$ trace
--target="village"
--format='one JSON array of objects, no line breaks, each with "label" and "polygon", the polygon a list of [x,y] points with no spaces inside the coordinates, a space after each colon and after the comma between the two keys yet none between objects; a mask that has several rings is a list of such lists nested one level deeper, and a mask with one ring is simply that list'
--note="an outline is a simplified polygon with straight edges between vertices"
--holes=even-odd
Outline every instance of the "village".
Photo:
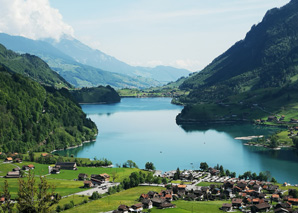
[{"label": "village", "polygon": [[[178,170],[168,171],[169,172],[154,171],[154,176],[167,179],[168,183],[157,184],[145,182],[138,185],[141,186],[153,186],[167,188],[160,191],[150,191],[140,194],[135,204],[128,206],[124,204],[119,205],[117,209],[113,211],[114,213],[145,212],[152,208],[163,209],[174,208],[177,206],[172,202],[177,200],[192,201],[208,201],[210,202],[218,200],[225,201],[219,209],[226,212],[240,211],[243,212],[255,212],[298,213],[298,196],[297,185],[286,190],[281,188],[281,184],[266,181],[243,179],[227,176],[220,176],[220,170],[210,167],[203,170],[188,170],[180,171],[177,177]],[[81,188],[86,189],[76,194],[87,196],[91,196],[95,192],[101,194],[108,194],[109,188],[117,186],[122,183],[115,183],[111,181],[111,177],[108,173],[94,174],[79,173],[77,177],[74,181],[81,182]],[[57,162],[56,164],[48,167],[48,175],[57,175],[62,171],[72,170],[75,171],[79,169],[76,162]],[[21,178],[27,171],[36,169],[33,164],[25,164],[20,167],[16,166],[13,170],[8,172],[3,178]],[[18,153],[14,153],[6,157],[3,163],[16,165],[22,163],[22,159],[18,157]],[[46,157],[48,153],[42,153],[40,157]],[[290,184],[284,183],[283,186],[287,186]],[[1,198],[2,203],[6,201]]]}]

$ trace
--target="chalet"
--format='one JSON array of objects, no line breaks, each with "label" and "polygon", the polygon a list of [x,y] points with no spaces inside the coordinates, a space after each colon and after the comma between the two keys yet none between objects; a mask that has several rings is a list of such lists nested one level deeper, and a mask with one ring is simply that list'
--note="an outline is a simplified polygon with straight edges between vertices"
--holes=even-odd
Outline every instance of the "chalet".
[{"label": "chalet", "polygon": [[226,188],[223,192],[224,195],[229,198],[233,197],[233,194],[232,189],[228,188],[227,190]]},{"label": "chalet", "polygon": [[264,202],[266,203],[262,203],[252,206],[252,209],[251,207],[252,212],[266,212],[270,210],[271,207],[268,203]]},{"label": "chalet", "polygon": [[241,190],[245,190],[248,189],[247,184],[248,183],[242,182],[238,182],[237,184],[237,188],[238,186]]},{"label": "chalet", "polygon": [[54,167],[52,168],[50,173],[53,174],[59,174],[60,172],[60,167]]},{"label": "chalet", "polygon": [[6,176],[4,177],[7,178],[20,178],[20,172],[18,171],[11,171],[13,172],[8,172]]},{"label": "chalet", "polygon": [[149,199],[149,195],[147,194],[141,194],[140,198],[138,199],[141,201],[145,199]]},{"label": "chalet", "polygon": [[158,193],[153,191],[150,191],[147,193],[150,198],[152,198],[157,197]]},{"label": "chalet", "polygon": [[201,187],[201,191],[205,194],[208,194],[209,192],[209,187]]},{"label": "chalet", "polygon": [[186,187],[186,185],[178,185],[178,192],[180,192],[185,193]]},{"label": "chalet", "polygon": [[118,211],[122,212],[123,213],[128,213],[129,211],[129,207],[125,205],[121,205],[118,207]]},{"label": "chalet", "polygon": [[233,208],[238,208],[242,206],[242,199],[238,198],[233,198],[232,200],[232,204]]},{"label": "chalet", "polygon": [[253,190],[259,193],[261,193],[262,187],[259,185],[254,185],[253,188]]},{"label": "chalet", "polygon": [[111,176],[105,173],[102,174],[100,174],[102,180],[105,181],[109,181],[110,177]]},{"label": "chalet", "polygon": [[194,194],[199,198],[203,199],[204,195],[204,193],[200,190],[194,190]]},{"label": "chalet", "polygon": [[22,163],[22,159],[18,158],[17,157],[14,161],[16,162],[14,163]]},{"label": "chalet", "polygon": [[220,172],[220,171],[210,167],[209,169],[208,169],[212,176],[215,176],[219,174]]},{"label": "chalet", "polygon": [[232,204],[230,203],[224,203],[222,206],[222,210],[228,212],[228,211],[232,211]]},{"label": "chalet", "polygon": [[288,198],[288,202],[292,204],[293,205],[298,205],[298,198]]},{"label": "chalet", "polygon": [[233,182],[228,181],[224,182],[224,185],[223,185],[225,189],[228,189],[231,188],[229,189],[233,188],[234,184]]},{"label": "chalet", "polygon": [[292,207],[291,206],[290,203],[278,203],[275,207],[275,209],[280,208],[288,209]]},{"label": "chalet", "polygon": [[9,163],[13,162],[13,161],[12,157],[7,157],[4,162],[8,162]]},{"label": "chalet", "polygon": [[23,165],[22,170],[28,171],[35,168],[36,167],[32,164],[28,164],[30,165]]},{"label": "chalet", "polygon": [[88,177],[88,175],[84,173],[80,173],[78,176],[78,180],[86,180]]},{"label": "chalet", "polygon": [[162,203],[159,208],[162,209],[171,208],[175,208],[176,206],[174,204],[165,202],[166,203]]},{"label": "chalet", "polygon": [[165,199],[163,199],[155,197],[156,198],[153,198],[151,199],[153,206],[158,207],[160,207],[162,203],[165,203]]},{"label": "chalet", "polygon": [[281,197],[277,194],[272,194],[272,200],[276,202],[278,202],[280,198]]},{"label": "chalet", "polygon": [[279,187],[276,185],[272,185],[268,186],[268,189],[267,190],[272,194],[276,193]]},{"label": "chalet", "polygon": [[144,199],[143,201],[142,199],[143,208],[145,209],[149,209],[153,208],[153,205],[151,200],[149,199]]},{"label": "chalet", "polygon": [[165,198],[167,202],[171,202],[172,200],[172,195],[171,194],[167,194],[163,197]]},{"label": "chalet", "polygon": [[75,162],[57,162],[56,165],[57,166],[55,167],[60,166],[60,169],[71,170],[77,170],[77,166]]},{"label": "chalet", "polygon": [[93,183],[90,181],[84,181],[84,188],[89,188],[93,187]]},{"label": "chalet", "polygon": [[139,204],[135,204],[131,206],[130,211],[133,212],[141,212],[143,209],[143,204],[141,203],[137,203]]}]

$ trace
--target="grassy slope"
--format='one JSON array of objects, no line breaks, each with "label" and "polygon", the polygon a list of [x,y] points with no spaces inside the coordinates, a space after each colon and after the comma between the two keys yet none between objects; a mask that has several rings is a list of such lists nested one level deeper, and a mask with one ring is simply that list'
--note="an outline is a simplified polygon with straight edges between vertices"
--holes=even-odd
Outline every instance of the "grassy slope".
[{"label": "grassy slope", "polygon": [[76,207],[64,212],[74,212],[72,213],[81,212],[86,212],[90,213],[95,212],[104,212],[113,210],[117,209],[119,205],[124,204],[129,206],[138,203],[138,201],[137,200],[142,193],[147,193],[150,191],[156,191],[158,192],[165,188],[159,187],[137,187],[135,188],[129,189],[113,195],[105,197],[99,200],[94,201],[84,205]]}]

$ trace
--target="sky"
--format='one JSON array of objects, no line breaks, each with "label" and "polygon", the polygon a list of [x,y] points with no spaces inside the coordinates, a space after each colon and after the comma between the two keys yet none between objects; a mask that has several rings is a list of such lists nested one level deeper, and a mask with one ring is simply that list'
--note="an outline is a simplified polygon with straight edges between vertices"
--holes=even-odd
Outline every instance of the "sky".
[{"label": "sky", "polygon": [[244,39],[251,26],[261,21],[267,10],[285,5],[289,0],[215,0],[209,1],[201,0],[72,0],[0,0],[0,32],[27,37],[33,39],[41,39],[49,37],[58,40],[64,35],[73,37],[90,46],[129,64],[137,66],[148,66],[167,65],[197,71],[202,69],[239,40]]}]

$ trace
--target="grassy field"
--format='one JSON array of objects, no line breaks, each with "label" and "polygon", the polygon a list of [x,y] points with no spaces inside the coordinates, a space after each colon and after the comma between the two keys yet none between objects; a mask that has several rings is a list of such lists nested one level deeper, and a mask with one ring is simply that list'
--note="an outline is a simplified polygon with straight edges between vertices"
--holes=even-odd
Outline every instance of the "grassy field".
[{"label": "grassy field", "polygon": [[91,213],[96,212],[104,212],[113,210],[117,209],[119,205],[124,204],[129,206],[138,203],[138,201],[137,200],[142,193],[149,193],[147,192],[152,191],[161,192],[159,191],[165,188],[159,187],[150,187],[144,186],[146,187],[138,187],[126,190],[116,194],[109,196],[103,198],[83,205],[76,207],[66,211],[64,212],[71,212],[76,213],[86,212]]},{"label": "grassy field", "polygon": [[[182,181],[178,180],[176,181],[171,181],[171,183],[176,184],[181,184]],[[193,182],[183,182],[183,184],[187,184],[185,185],[190,184]]]},{"label": "grassy field", "polygon": [[[50,178],[61,179],[73,180],[78,178],[78,175],[81,173],[87,173],[90,178],[91,174],[99,174],[106,173],[110,175],[111,176],[113,172],[116,172],[119,176],[116,180],[115,178],[115,182],[119,182],[123,181],[124,178],[129,177],[132,172],[136,172],[140,171],[140,169],[132,168],[111,168],[93,167],[78,167],[78,170],[61,170],[60,173],[61,174],[51,175]],[[111,179],[110,179],[111,181],[113,180]]]}]

